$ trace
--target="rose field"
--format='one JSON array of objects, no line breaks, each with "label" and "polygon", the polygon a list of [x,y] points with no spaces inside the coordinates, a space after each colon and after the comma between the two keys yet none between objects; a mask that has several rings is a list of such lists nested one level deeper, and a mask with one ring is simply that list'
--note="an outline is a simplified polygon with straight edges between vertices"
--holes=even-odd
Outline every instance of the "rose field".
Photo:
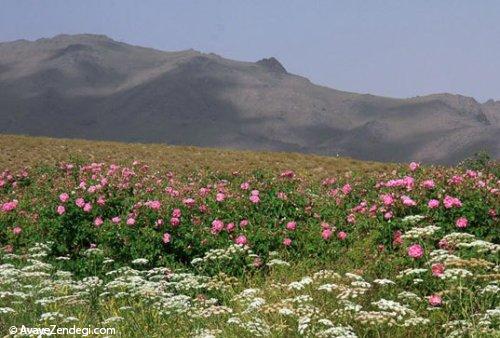
[{"label": "rose field", "polygon": [[9,326],[114,327],[118,336],[133,337],[500,337],[500,226],[500,182],[497,165],[443,167],[426,166],[415,163],[361,171],[345,167],[330,175],[317,174],[307,177],[291,165],[287,170],[264,166],[247,170],[172,168],[168,162],[150,167],[146,160],[102,161],[73,159],[55,163],[30,163],[27,169],[0,167],[0,180],[0,335],[8,335]]}]

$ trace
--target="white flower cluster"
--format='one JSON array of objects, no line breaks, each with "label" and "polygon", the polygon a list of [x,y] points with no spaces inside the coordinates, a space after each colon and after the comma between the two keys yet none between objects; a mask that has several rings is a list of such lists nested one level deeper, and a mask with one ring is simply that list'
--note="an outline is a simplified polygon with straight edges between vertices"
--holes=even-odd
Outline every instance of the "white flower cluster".
[{"label": "white flower cluster", "polygon": [[430,264],[440,262],[446,264],[450,263],[448,262],[456,261],[460,259],[458,256],[451,254],[446,250],[442,249],[437,249],[430,252],[430,257],[431,257],[428,262]]},{"label": "white flower cluster", "polygon": [[398,294],[397,298],[406,301],[416,301],[418,302],[422,300],[418,295],[412,292],[407,291],[403,291]]},{"label": "white flower cluster", "polygon": [[139,258],[132,260],[131,264],[132,263],[134,265],[146,265],[150,262],[147,259],[143,258]]},{"label": "white flower cluster", "polygon": [[397,323],[395,318],[398,317],[398,314],[394,312],[382,311],[359,311],[354,319],[362,324],[367,325],[375,325],[373,326],[381,325],[395,326]]},{"label": "white flower cluster", "polygon": [[420,326],[424,326],[429,324],[430,323],[430,319],[416,316],[418,317],[411,317],[405,320],[401,325],[401,326],[405,327]]},{"label": "white flower cluster", "polygon": [[421,268],[416,268],[414,269],[406,269],[400,272],[396,277],[397,278],[402,278],[407,276],[411,276],[420,275],[427,272],[428,270],[429,269]]},{"label": "white flower cluster", "polygon": [[249,320],[243,320],[239,317],[232,317],[228,319],[227,323],[230,324],[236,325],[241,328],[247,331],[251,334],[256,337],[266,337],[271,335],[271,329],[269,325],[265,321],[258,317],[254,317]]},{"label": "white flower cluster", "polygon": [[494,254],[497,254],[500,250],[500,245],[492,243],[487,241],[479,240],[474,240],[474,241],[467,243],[459,243],[457,246],[460,248],[473,248],[477,250],[479,252],[486,252]]},{"label": "white flower cluster", "polygon": [[429,238],[440,229],[440,227],[432,225],[428,225],[430,226],[422,227],[415,227],[405,232],[401,237],[404,239],[418,239]]},{"label": "white flower cluster", "polygon": [[196,266],[203,263],[219,261],[229,261],[240,255],[247,255],[252,253],[248,246],[237,245],[235,244],[223,249],[212,249],[206,252],[203,257],[199,257],[192,260],[191,264]]},{"label": "white flower cluster", "polygon": [[393,281],[389,279],[376,279],[372,281],[374,282],[373,283],[383,286],[388,285],[393,285],[397,284]]},{"label": "white flower cluster", "polygon": [[404,217],[401,221],[406,224],[412,224],[412,225],[417,223],[426,218],[425,216],[421,215],[411,215]]},{"label": "white flower cluster", "polygon": [[442,241],[446,242],[448,245],[455,246],[461,243],[467,243],[475,239],[474,235],[462,232],[454,232],[443,236]]},{"label": "white flower cluster", "polygon": [[97,248],[88,248],[90,249],[86,249],[83,253],[83,255],[88,257],[97,256],[103,256],[104,254],[104,253],[101,249]]},{"label": "white flower cluster", "polygon": [[496,295],[500,293],[500,287],[498,287],[498,285],[492,283],[490,284],[489,284],[483,288],[482,289],[480,292],[482,294],[486,294],[490,293],[491,294]]},{"label": "white flower cluster", "polygon": [[372,302],[372,305],[376,306],[381,310],[391,311],[396,313],[398,314],[398,318],[400,321],[402,317],[410,315],[413,316],[415,315],[415,311],[395,301],[383,299],[380,299],[380,300],[376,302]]},{"label": "white flower cluster", "polygon": [[455,268],[445,269],[442,279],[447,279],[456,280],[460,278],[465,278],[473,276],[473,273],[465,269]]},{"label": "white flower cluster", "polygon": [[[293,281],[279,270],[273,271],[279,278],[267,280],[260,289],[222,273],[210,276],[185,270],[172,270],[166,267],[147,269],[148,261],[140,259],[132,262],[134,268],[124,267],[109,271],[102,277],[90,276],[78,281],[72,274],[46,262],[48,246],[39,245],[23,256],[0,253],[0,314],[6,317],[19,316],[25,303],[36,304],[41,311],[36,314],[35,320],[50,323],[78,323],[82,313],[72,309],[114,305],[114,311],[102,319],[101,324],[118,327],[127,324],[141,305],[141,311],[149,311],[155,320],[175,323],[179,319],[196,322],[200,326],[181,333],[192,337],[243,336],[265,337],[271,336],[342,337],[349,338],[366,335],[367,330],[389,330],[395,326],[397,331],[417,329],[422,331],[431,328],[436,333],[436,316],[432,312],[446,311],[449,303],[454,305],[456,292],[467,290],[485,304],[496,304],[499,287],[498,277],[492,263],[483,258],[470,258],[471,252],[455,250],[453,255],[447,250],[439,249],[431,251],[429,260],[406,266],[425,266],[426,268],[404,268],[396,276],[386,273],[372,280],[366,277],[372,271],[340,274],[332,270],[321,270]],[[497,336],[500,308],[488,305],[479,312],[470,315],[468,319],[451,321],[441,328],[442,322],[437,326],[439,331],[453,337],[472,336]],[[198,262],[213,262],[223,264],[236,255],[252,256],[251,250],[240,246],[231,246],[225,249],[208,251]],[[415,284],[425,285],[430,280],[448,290],[439,290],[438,295],[446,295],[445,306],[429,306],[430,291]],[[448,237],[455,243],[453,248],[477,247],[474,237],[459,235]],[[441,278],[431,275],[431,265],[437,262],[444,263],[445,267]],[[272,254],[268,266],[284,265],[277,254]],[[447,282],[465,279],[471,283],[468,287]],[[459,258],[458,254],[467,254],[467,259]],[[429,230],[413,233],[430,234]],[[476,274],[477,266],[481,271],[481,275]],[[463,314],[457,314],[457,318],[464,318]]]},{"label": "white flower cluster", "polygon": [[316,336],[320,338],[355,338],[358,336],[353,332],[353,328],[350,326],[333,326],[333,325],[326,329],[327,330],[320,331],[316,333]]},{"label": "white flower cluster", "polygon": [[310,277],[303,277],[300,281],[292,282],[288,285],[288,290],[300,290],[304,289],[306,285],[309,285],[313,283],[313,279]]},{"label": "white flower cluster", "polygon": [[215,338],[221,334],[222,332],[222,330],[216,329],[199,329],[194,332],[191,333],[191,337],[194,338]]},{"label": "white flower cluster", "polygon": [[271,259],[271,260],[267,262],[267,266],[271,267],[274,266],[289,266],[291,265],[287,262],[279,259]]},{"label": "white flower cluster", "polygon": [[9,307],[0,307],[0,313],[3,314],[15,313],[17,312],[13,309]]},{"label": "white flower cluster", "polygon": [[315,280],[329,279],[332,280],[341,279],[341,275],[331,270],[321,270],[315,273],[314,273],[312,278]]}]

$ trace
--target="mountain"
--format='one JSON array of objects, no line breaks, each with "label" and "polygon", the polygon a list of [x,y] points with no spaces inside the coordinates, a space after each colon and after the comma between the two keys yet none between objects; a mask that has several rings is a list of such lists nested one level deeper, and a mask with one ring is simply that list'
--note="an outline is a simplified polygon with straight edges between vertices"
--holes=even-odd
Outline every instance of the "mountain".
[{"label": "mountain", "polygon": [[239,62],[192,50],[165,52],[114,41],[104,35],[64,35],[33,41],[22,40],[0,43],[0,133],[21,134],[141,142],[162,142],[170,144],[288,151],[347,156],[362,159],[388,161],[404,161],[415,160],[438,163],[452,163],[483,149],[500,158],[500,102],[490,101],[482,104],[470,97],[448,94],[438,94],[405,99],[388,98],[340,91],[313,84],[306,78],[288,73],[281,63],[273,57],[254,62]]}]

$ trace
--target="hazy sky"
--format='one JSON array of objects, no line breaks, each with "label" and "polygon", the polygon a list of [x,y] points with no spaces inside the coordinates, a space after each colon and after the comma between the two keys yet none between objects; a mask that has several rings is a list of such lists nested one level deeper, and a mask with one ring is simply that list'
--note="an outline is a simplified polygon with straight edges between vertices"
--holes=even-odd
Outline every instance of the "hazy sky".
[{"label": "hazy sky", "polygon": [[278,58],[289,72],[305,76],[316,83],[343,90],[397,97],[405,97],[440,92],[451,92],[472,96],[481,101],[491,98],[500,100],[500,1],[472,0],[457,1],[445,0],[435,1],[413,0],[316,1],[312,0],[296,1],[221,1],[175,1],[119,0],[113,1],[95,0],[46,0],[42,1],[0,0],[0,41],[49,37],[62,33],[94,33],[105,34],[120,41],[167,50],[195,49],[206,52],[213,52],[232,59],[252,61],[271,56]]}]

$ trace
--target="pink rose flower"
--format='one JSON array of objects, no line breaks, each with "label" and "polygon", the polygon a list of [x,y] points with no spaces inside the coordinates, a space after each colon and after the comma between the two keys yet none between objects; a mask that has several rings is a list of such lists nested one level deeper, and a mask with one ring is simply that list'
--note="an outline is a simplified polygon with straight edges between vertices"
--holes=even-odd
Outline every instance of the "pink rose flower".
[{"label": "pink rose flower", "polygon": [[77,198],[75,201],[75,203],[78,207],[83,208],[85,204],[85,200],[82,198]]},{"label": "pink rose flower", "polygon": [[204,197],[208,196],[209,192],[210,194],[210,189],[205,187],[201,187],[203,188],[200,188],[198,193],[200,197]]},{"label": "pink rose flower", "polygon": [[223,202],[225,199],[225,194],[221,193],[217,193],[216,197],[216,201],[219,202]]},{"label": "pink rose flower", "polygon": [[86,203],[83,207],[83,211],[87,213],[89,213],[92,209],[92,204],[90,203]]},{"label": "pink rose flower", "polygon": [[160,209],[161,207],[161,203],[159,201],[155,200],[151,201],[148,201],[144,204],[147,206],[151,209],[156,211]]},{"label": "pink rose flower", "polygon": [[402,233],[400,230],[396,230],[393,234],[393,245],[399,245],[403,244]]},{"label": "pink rose flower", "polygon": [[288,222],[286,225],[286,229],[292,231],[294,231],[295,230],[297,225],[296,222],[292,221]]},{"label": "pink rose flower", "polygon": [[177,208],[173,210],[172,213],[172,217],[180,218],[182,214],[181,210]]},{"label": "pink rose flower", "polygon": [[381,199],[384,205],[389,206],[393,204],[394,203],[394,199],[392,195],[390,194],[385,194],[381,196]]},{"label": "pink rose flower", "polygon": [[436,307],[441,306],[442,304],[442,300],[441,296],[440,296],[436,294],[432,294],[434,295],[429,296],[428,300],[430,305]]},{"label": "pink rose flower", "polygon": [[234,223],[230,222],[232,223],[228,223],[226,226],[226,231],[230,233],[230,232],[234,231],[235,227],[236,227]]},{"label": "pink rose flower", "polygon": [[439,248],[442,249],[450,249],[449,243],[448,243],[446,239],[441,239],[438,243]]},{"label": "pink rose flower", "polygon": [[461,217],[457,219],[455,223],[456,227],[461,228],[466,228],[468,226],[468,222],[467,218],[463,217]]},{"label": "pink rose flower", "polygon": [[193,207],[195,204],[195,200],[192,198],[187,198],[183,200],[183,204],[189,207]]},{"label": "pink rose flower", "polygon": [[98,229],[103,223],[103,219],[101,217],[97,217],[96,219],[95,217],[94,224]]},{"label": "pink rose flower", "polygon": [[65,212],[65,207],[61,205],[59,205],[56,209],[57,214],[59,215],[63,215]]},{"label": "pink rose flower", "polygon": [[411,170],[412,172],[417,170],[420,166],[420,164],[415,162],[411,162],[409,165],[410,172]]},{"label": "pink rose flower", "polygon": [[242,235],[240,235],[235,239],[235,243],[238,245],[243,245],[247,244],[247,240],[246,236]]},{"label": "pink rose flower", "polygon": [[251,195],[249,198],[250,201],[254,204],[258,204],[260,201],[260,197],[257,195]]},{"label": "pink rose flower", "polygon": [[432,264],[431,269],[433,276],[439,277],[443,276],[445,268],[445,266],[441,263],[434,263],[436,264]]},{"label": "pink rose flower", "polygon": [[280,174],[280,177],[283,178],[292,178],[296,175],[295,174],[292,170],[286,170]]},{"label": "pink rose flower", "polygon": [[337,234],[337,238],[340,240],[342,240],[342,241],[346,239],[347,235],[347,233],[343,231],[339,231]]},{"label": "pink rose flower", "polygon": [[417,244],[414,244],[409,247],[408,248],[407,252],[410,257],[416,259],[420,258],[424,255],[424,251],[421,245]]},{"label": "pink rose flower", "polygon": [[102,196],[100,196],[97,201],[97,204],[102,207],[103,206],[106,204],[106,199]]},{"label": "pink rose flower", "polygon": [[458,185],[462,183],[464,179],[463,178],[462,176],[455,175],[450,179],[449,178],[448,183],[451,185]]},{"label": "pink rose flower", "polygon": [[12,200],[14,201],[4,203],[1,208],[2,211],[5,212],[10,212],[16,209],[18,205],[18,201],[16,200]]},{"label": "pink rose flower", "polygon": [[326,229],[330,229],[331,227],[329,223],[325,222],[321,222],[320,224],[321,228]]},{"label": "pink rose flower", "polygon": [[467,170],[466,173],[466,175],[470,178],[476,178],[478,175],[479,174],[475,171],[471,170]]},{"label": "pink rose flower", "polygon": [[446,209],[451,209],[449,208],[457,207],[458,208],[462,206],[460,199],[448,195],[447,194],[443,200],[443,203]]},{"label": "pink rose flower", "polygon": [[345,195],[349,194],[352,190],[352,188],[350,184],[345,184],[341,189],[342,193]]},{"label": "pink rose flower", "polygon": [[67,193],[63,193],[59,195],[59,199],[62,203],[66,203],[69,199],[69,195]]},{"label": "pink rose flower", "polygon": [[406,188],[408,191],[413,189],[414,185],[414,178],[409,176],[407,176],[403,178],[403,183]]},{"label": "pink rose flower", "polygon": [[433,189],[435,188],[435,184],[434,180],[430,179],[431,180],[426,180],[421,183],[421,186],[426,189]]},{"label": "pink rose flower", "polygon": [[170,243],[171,239],[171,235],[168,233],[164,233],[162,237],[162,240],[164,244],[166,244]]},{"label": "pink rose flower", "polygon": [[283,241],[283,245],[285,245],[287,247],[291,246],[292,242],[293,241],[289,238],[285,238]]},{"label": "pink rose flower", "polygon": [[435,199],[430,199],[428,203],[428,207],[431,209],[435,209],[435,208],[439,207],[440,202],[439,201]]},{"label": "pink rose flower", "polygon": [[403,205],[408,206],[416,206],[417,204],[414,200],[409,197],[410,196],[402,195],[401,198]]},{"label": "pink rose flower", "polygon": [[224,224],[221,220],[215,219],[212,223],[211,229],[211,233],[213,234],[217,234],[223,230],[224,228]]},{"label": "pink rose flower", "polygon": [[331,229],[327,228],[325,228],[322,232],[322,234],[321,235],[324,240],[328,240],[331,236],[333,232],[332,231]]}]

